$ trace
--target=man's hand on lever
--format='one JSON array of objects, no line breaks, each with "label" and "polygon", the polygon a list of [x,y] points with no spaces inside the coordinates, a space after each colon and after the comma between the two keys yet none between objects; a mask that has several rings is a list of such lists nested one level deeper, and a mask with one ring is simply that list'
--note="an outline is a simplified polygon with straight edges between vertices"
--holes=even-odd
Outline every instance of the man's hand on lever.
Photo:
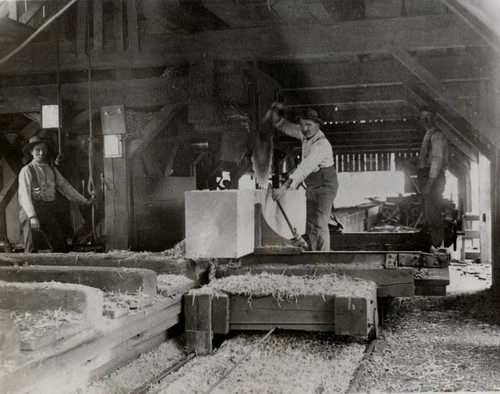
[{"label": "man's hand on lever", "polygon": [[289,178],[283,183],[281,187],[277,189],[273,189],[272,193],[272,197],[274,201],[278,200],[290,187],[292,183],[292,179]]},{"label": "man's hand on lever", "polygon": [[283,116],[283,112],[285,108],[284,104],[280,102],[273,102],[270,109],[268,110],[266,114],[262,120],[262,124],[269,120],[271,120],[273,124],[277,123],[281,120]]}]

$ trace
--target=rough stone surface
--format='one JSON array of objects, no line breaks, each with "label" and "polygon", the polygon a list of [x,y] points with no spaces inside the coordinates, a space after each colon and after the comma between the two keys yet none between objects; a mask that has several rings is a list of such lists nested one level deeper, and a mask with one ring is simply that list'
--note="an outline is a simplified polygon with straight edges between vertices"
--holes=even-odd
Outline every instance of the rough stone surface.
[{"label": "rough stone surface", "polygon": [[74,311],[83,314],[89,321],[95,321],[101,318],[103,313],[103,294],[101,290],[86,286],[74,284],[51,283],[47,282],[41,283],[12,283],[0,282],[0,304],[2,308],[10,310],[31,311],[54,309],[60,309]]},{"label": "rough stone surface", "polygon": [[253,252],[254,248],[254,210],[255,194],[253,190],[232,190],[228,191],[191,191],[185,193],[186,213],[186,257],[191,258],[237,258]]},{"label": "rough stone surface", "polygon": [[26,267],[0,267],[0,279],[9,282],[37,282],[54,281],[64,283],[72,283],[84,285],[107,291],[134,293],[140,291],[150,295],[155,295],[157,290],[156,275],[154,271],[142,269],[102,267],[82,267],[60,266],[28,266]]},{"label": "rough stone surface", "polygon": [[[255,190],[255,203],[262,203],[262,213],[267,224],[278,234],[285,238],[289,239],[293,236],[287,223],[276,202],[272,200],[270,188],[267,190]],[[299,235],[305,234],[306,218],[306,203],[305,190],[289,190],[279,200],[292,225],[296,228]]]}]

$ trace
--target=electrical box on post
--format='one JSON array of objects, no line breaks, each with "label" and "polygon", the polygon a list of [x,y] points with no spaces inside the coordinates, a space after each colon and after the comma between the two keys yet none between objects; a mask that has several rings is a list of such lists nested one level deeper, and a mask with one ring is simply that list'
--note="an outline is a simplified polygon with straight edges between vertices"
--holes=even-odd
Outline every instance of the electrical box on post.
[{"label": "electrical box on post", "polygon": [[101,107],[101,112],[102,132],[104,136],[104,150],[105,158],[114,158],[123,157],[123,146],[122,135],[126,134],[126,129],[124,109],[123,105],[118,105],[114,106],[109,106]]},{"label": "electrical box on post", "polygon": [[41,110],[42,110],[41,119],[41,129],[54,128],[59,128],[59,105],[42,105]]}]

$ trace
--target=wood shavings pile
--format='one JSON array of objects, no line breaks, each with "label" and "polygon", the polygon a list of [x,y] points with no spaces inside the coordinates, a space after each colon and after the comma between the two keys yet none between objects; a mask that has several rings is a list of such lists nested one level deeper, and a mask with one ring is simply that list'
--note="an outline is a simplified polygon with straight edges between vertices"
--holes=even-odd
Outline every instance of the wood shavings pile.
[{"label": "wood shavings pile", "polygon": [[[346,391],[356,368],[363,356],[365,346],[362,342],[351,340],[345,341],[331,334],[321,333],[292,333],[281,332],[273,334],[267,342],[261,345],[223,381],[212,393],[337,393]],[[156,387],[152,388],[151,393],[174,394],[191,393],[204,393],[214,384],[248,352],[256,345],[265,333],[251,335],[245,334],[226,341],[217,352],[210,356],[195,358],[177,372],[170,375]]]},{"label": "wood shavings pile", "polygon": [[[487,322],[488,316],[475,315],[471,313],[463,297],[443,297],[435,299],[425,298],[406,299],[399,305],[395,305],[389,315],[380,340],[370,358],[364,362],[364,370],[357,389],[361,392],[416,392],[465,391],[480,392],[500,390],[500,374],[498,373],[500,364],[500,327]],[[477,296],[470,299],[477,302]]]},{"label": "wood shavings pile", "polygon": [[82,314],[72,311],[63,310],[60,308],[56,310],[30,311],[11,311],[1,310],[0,313],[9,315],[7,316],[18,325],[20,334],[21,340],[27,340],[44,337],[44,336],[63,325],[65,326],[82,322],[84,318]]},{"label": "wood shavings pile", "polygon": [[182,275],[162,274],[157,275],[157,283],[158,291],[164,295],[172,295],[186,292],[194,286],[194,281]]},{"label": "wood shavings pile", "polygon": [[174,364],[185,356],[177,341],[170,340],[160,345],[157,349],[145,353],[125,366],[120,368],[103,378],[94,382],[83,389],[78,390],[78,394],[118,394],[129,393],[156,377],[163,371],[170,366]]},{"label": "wood shavings pile", "polygon": [[190,294],[197,295],[205,294],[212,295],[224,294],[241,295],[252,297],[257,297],[272,296],[279,301],[284,300],[294,300],[297,296],[310,295],[326,295],[351,296],[371,298],[376,290],[376,284],[372,282],[345,276],[341,276],[334,274],[314,277],[306,276],[288,276],[265,273],[257,275],[238,275],[230,276],[213,281],[199,289],[192,290]]},{"label": "wood shavings pile", "polygon": [[169,257],[176,258],[180,258],[185,257],[186,253],[186,243],[184,239],[176,244],[170,249],[160,252],[160,254]]}]

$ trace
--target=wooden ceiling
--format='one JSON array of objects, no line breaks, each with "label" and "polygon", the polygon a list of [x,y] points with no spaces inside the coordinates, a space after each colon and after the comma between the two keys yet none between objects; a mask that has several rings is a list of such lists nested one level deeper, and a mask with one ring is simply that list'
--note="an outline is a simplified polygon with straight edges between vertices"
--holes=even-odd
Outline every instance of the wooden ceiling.
[{"label": "wooden ceiling", "polygon": [[[418,106],[425,103],[435,108],[446,127],[457,157],[464,161],[477,160],[478,151],[488,156],[492,145],[500,146],[490,106],[497,36],[474,8],[464,6],[462,0],[164,0],[78,0],[67,12],[13,58],[0,64],[0,126],[4,131],[24,133],[26,113],[38,113],[41,104],[52,102],[57,96],[57,74],[59,74],[60,94],[70,120],[87,115],[87,68],[92,67],[92,107],[117,104],[139,109],[155,109],[181,102],[190,104],[194,65],[201,61],[213,62],[216,75],[220,64],[230,63],[243,64],[247,76],[257,69],[280,87],[275,94],[286,102],[291,115],[305,106],[315,106],[326,123],[323,128],[336,151],[347,152],[374,151],[389,152],[418,150],[423,134],[416,120]],[[0,57],[5,56],[69,1],[0,1]],[[265,108],[270,104],[269,93],[250,100],[246,109],[256,105]],[[233,79],[234,89],[242,89],[246,81],[235,75]],[[280,143],[284,146],[292,143],[284,138]]]}]

